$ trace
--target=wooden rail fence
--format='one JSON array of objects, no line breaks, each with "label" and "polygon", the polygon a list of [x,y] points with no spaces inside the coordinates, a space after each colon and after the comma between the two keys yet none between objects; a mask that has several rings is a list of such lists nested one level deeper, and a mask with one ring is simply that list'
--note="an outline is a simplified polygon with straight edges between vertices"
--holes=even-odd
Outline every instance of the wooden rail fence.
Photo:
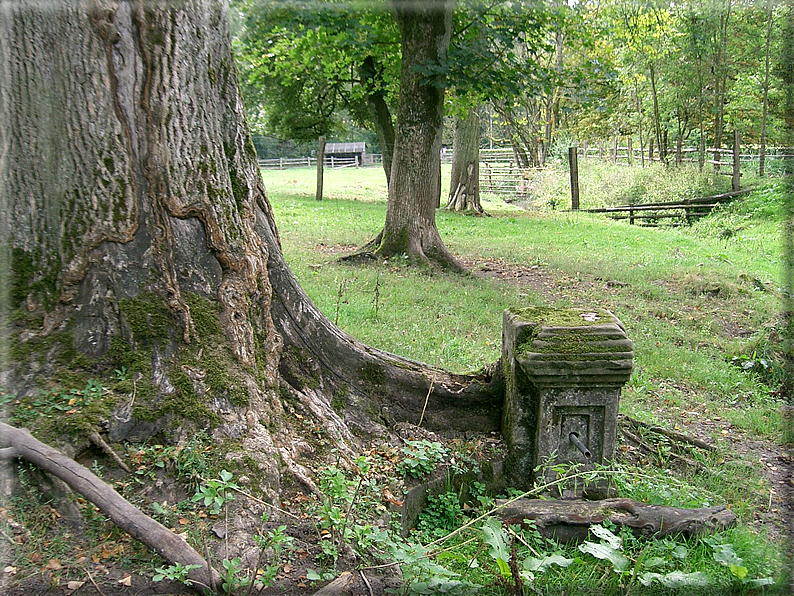
[{"label": "wooden rail fence", "polygon": [[737,197],[751,193],[751,188],[704,197],[665,202],[658,202],[582,210],[589,213],[605,213],[614,219],[623,220],[628,219],[630,224],[643,222],[644,225],[658,225],[658,219],[678,219],[689,224],[694,219],[708,215],[718,205],[729,202]]}]

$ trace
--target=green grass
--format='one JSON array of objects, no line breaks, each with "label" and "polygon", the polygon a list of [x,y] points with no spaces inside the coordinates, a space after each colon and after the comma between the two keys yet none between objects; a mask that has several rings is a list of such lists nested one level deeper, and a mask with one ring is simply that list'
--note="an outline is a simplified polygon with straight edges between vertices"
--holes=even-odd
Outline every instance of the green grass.
[{"label": "green grass", "polygon": [[[526,212],[490,196],[485,208],[493,217],[475,218],[438,210],[437,221],[442,238],[458,258],[531,273],[535,283],[416,271],[399,258],[365,267],[337,264],[337,256],[372,239],[384,222],[386,190],[381,169],[328,171],[325,201],[315,202],[313,170],[263,173],[287,259],[307,293],[332,321],[369,345],[458,372],[473,371],[500,358],[502,313],[505,308],[540,305],[608,308],[622,320],[635,347],[635,370],[621,398],[621,411],[639,419],[687,432],[691,423],[721,448],[701,461],[706,469],[685,473],[673,469],[663,453],[636,467],[622,467],[623,493],[632,498],[680,506],[702,506],[729,503],[743,522],[769,507],[769,486],[757,466],[733,453],[732,438],[768,441],[771,447],[782,441],[781,399],[774,391],[781,379],[779,368],[761,369],[760,361],[780,364],[780,318],[782,189],[773,180],[742,200],[731,203],[690,227],[644,228],[590,214],[566,212],[563,198],[554,199],[553,192],[568,192],[563,171],[543,171],[549,193],[535,202],[538,207]],[[612,166],[587,162],[582,185],[591,195],[582,206],[622,202],[631,192],[635,201],[693,196],[723,190],[707,176]],[[551,569],[534,581],[537,594],[588,593],[585,586],[603,586],[603,593],[623,593],[629,583],[633,593],[665,593],[661,587],[645,588],[574,550],[565,555],[587,563]],[[711,578],[710,593],[749,593],[753,592],[714,558],[711,544],[693,541],[686,560],[671,562],[669,542],[636,546],[637,569],[655,555],[668,561],[658,571],[702,571]],[[734,546],[753,577],[768,577],[781,568],[777,542],[742,526],[716,537]],[[445,555],[444,564],[462,572],[475,553],[468,545]],[[507,594],[485,567],[466,573],[469,580],[488,584],[486,594]],[[746,371],[733,360],[758,365]],[[445,188],[450,170],[444,169]]]},{"label": "green grass", "polygon": [[[292,170],[265,176],[288,262],[313,300],[330,318],[359,339],[384,349],[460,372],[476,369],[499,358],[502,310],[510,306],[547,305],[609,308],[623,321],[635,343],[636,373],[628,392],[643,393],[641,379],[665,379],[708,394],[718,401],[763,402],[768,393],[755,377],[730,364],[731,357],[769,349],[776,323],[781,262],[779,253],[778,214],[779,193],[773,186],[691,228],[642,228],[583,213],[540,211],[516,213],[491,209],[494,217],[472,218],[440,210],[437,215],[439,231],[450,249],[462,259],[494,259],[514,266],[537,267],[546,284],[537,288],[472,277],[417,272],[396,258],[385,266],[353,267],[334,262],[341,250],[360,246],[377,234],[385,216],[385,200],[367,200],[349,189],[366,188],[383,173],[376,169],[343,170],[347,179],[326,183],[330,195],[347,197],[316,202],[311,194],[292,193],[297,177],[311,178],[313,172]],[[742,233],[720,236],[719,230],[742,227]]]}]

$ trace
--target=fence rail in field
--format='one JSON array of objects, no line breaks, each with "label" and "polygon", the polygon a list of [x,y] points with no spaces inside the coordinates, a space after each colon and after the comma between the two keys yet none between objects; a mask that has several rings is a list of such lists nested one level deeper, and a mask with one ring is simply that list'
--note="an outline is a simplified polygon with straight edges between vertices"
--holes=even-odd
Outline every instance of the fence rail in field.
[{"label": "fence rail in field", "polygon": [[502,163],[485,163],[481,161],[479,168],[479,183],[481,192],[508,196],[516,199],[527,198],[529,194],[530,184],[527,176],[528,171],[517,167],[512,162]]},{"label": "fence rail in field", "polygon": [[[258,159],[259,168],[281,170],[293,168],[297,168],[316,167],[317,163],[316,157],[289,158]],[[381,162],[381,154],[368,154],[363,165],[357,156],[347,157],[341,157],[326,155],[324,162],[324,167],[336,169],[372,165],[379,165]]]},{"label": "fence rail in field", "polygon": [[[594,158],[609,159],[619,165],[633,165],[652,162],[664,162],[657,149],[648,145],[642,146],[629,142],[625,145],[616,143],[608,147],[602,142],[595,145],[585,142],[577,147],[578,155],[584,158]],[[732,166],[734,148],[721,148],[709,147],[703,149],[703,163],[728,167]],[[700,163],[700,149],[688,147],[673,147],[668,149],[665,160],[670,163]],[[772,161],[794,158],[794,147],[766,147],[765,152],[765,159]],[[756,146],[742,146],[740,152],[740,160],[745,162],[760,160],[760,148]],[[715,154],[720,157],[715,160]]]},{"label": "fence rail in field", "polygon": [[703,197],[666,202],[659,202],[590,209],[582,210],[589,213],[605,213],[614,219],[623,220],[628,219],[630,224],[645,222],[645,225],[652,225],[660,219],[682,219],[688,222],[694,219],[708,215],[718,205],[729,202],[738,197],[750,193],[752,189],[747,189]]}]

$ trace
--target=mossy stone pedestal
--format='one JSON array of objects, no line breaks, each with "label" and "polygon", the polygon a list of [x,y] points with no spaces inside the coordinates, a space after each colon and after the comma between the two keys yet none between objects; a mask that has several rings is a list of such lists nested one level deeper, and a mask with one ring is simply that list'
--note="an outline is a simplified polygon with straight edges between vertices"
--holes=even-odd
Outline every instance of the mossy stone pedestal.
[{"label": "mossy stone pedestal", "polygon": [[528,308],[504,311],[502,364],[505,383],[502,429],[508,448],[506,472],[509,485],[522,489],[528,489],[536,480],[535,468],[540,464],[549,461],[590,465],[612,459],[615,453],[618,406],[621,387],[629,380],[633,363],[633,344],[619,320],[607,310]]}]

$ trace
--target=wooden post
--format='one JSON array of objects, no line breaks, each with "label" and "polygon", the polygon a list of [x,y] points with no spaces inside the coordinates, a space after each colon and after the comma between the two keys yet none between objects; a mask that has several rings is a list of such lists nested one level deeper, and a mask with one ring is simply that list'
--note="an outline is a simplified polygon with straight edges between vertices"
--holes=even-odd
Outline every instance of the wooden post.
[{"label": "wooden post", "polygon": [[629,221],[630,225],[634,225],[634,207],[633,200],[629,207]]},{"label": "wooden post", "polygon": [[627,139],[627,162],[629,166],[633,165],[633,155],[632,138],[629,136]]},{"label": "wooden post", "polygon": [[320,136],[318,140],[317,165],[317,175],[316,198],[317,201],[321,201],[323,197],[323,183],[325,147],[325,136]]},{"label": "wooden post", "polygon": [[579,210],[579,190],[578,167],[578,156],[577,147],[575,146],[569,148],[569,156],[572,204],[572,210]]},{"label": "wooden post", "polygon": [[613,164],[617,163],[618,150],[619,146],[619,138],[616,134],[614,141],[613,154],[613,159],[612,157]]},{"label": "wooden post", "polygon": [[652,165],[654,157],[654,138],[651,136],[649,140],[649,150],[648,155],[649,161]]},{"label": "wooden post", "polygon": [[676,165],[681,167],[683,158],[682,151],[682,138],[679,134],[676,141]]},{"label": "wooden post", "polygon": [[740,168],[740,134],[737,128],[734,132],[733,155],[732,191],[736,191],[740,190],[740,179],[741,175]]}]

